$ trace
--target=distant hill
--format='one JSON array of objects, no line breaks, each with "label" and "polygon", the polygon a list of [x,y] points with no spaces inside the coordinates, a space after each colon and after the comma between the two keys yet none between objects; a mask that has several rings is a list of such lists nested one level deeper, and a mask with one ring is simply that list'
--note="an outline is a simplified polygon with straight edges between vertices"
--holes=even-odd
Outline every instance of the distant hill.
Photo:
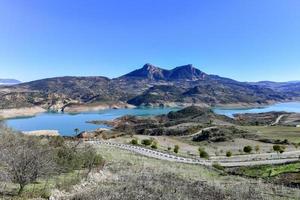
[{"label": "distant hill", "polygon": [[296,81],[282,82],[262,81],[261,82],[257,82],[251,83],[250,84],[264,87],[269,88],[275,91],[279,92],[283,92],[290,96],[300,96],[300,81]]},{"label": "distant hill", "polygon": [[0,79],[0,85],[13,85],[21,83],[21,81],[14,79]]},{"label": "distant hill", "polygon": [[104,104],[107,103],[120,102],[132,104],[138,106],[144,105],[149,106],[161,106],[182,104],[186,105],[191,104],[204,104],[208,106],[229,105],[254,105],[287,100],[291,100],[295,97],[300,97],[300,88],[298,82],[282,85],[262,83],[251,83],[239,82],[231,79],[205,73],[191,65],[183,65],[169,70],[158,67],[151,64],[146,64],[141,68],[133,71],[120,77],[112,79],[100,76],[88,77],[59,77],[39,80],[5,87],[5,89],[0,89],[0,108],[10,108],[34,106],[40,106],[47,109],[61,110],[71,105],[92,105],[100,103]]}]

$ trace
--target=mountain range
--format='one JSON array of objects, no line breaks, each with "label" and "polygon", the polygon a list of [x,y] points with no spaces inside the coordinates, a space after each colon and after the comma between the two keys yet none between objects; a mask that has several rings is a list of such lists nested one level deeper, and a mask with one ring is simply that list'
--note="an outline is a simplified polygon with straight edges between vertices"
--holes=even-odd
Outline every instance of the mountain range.
[{"label": "mountain range", "polygon": [[13,85],[21,83],[21,81],[14,79],[0,79],[0,85]]},{"label": "mountain range", "polygon": [[282,84],[270,82],[265,82],[251,83],[241,82],[215,75],[209,75],[196,68],[192,64],[176,67],[171,70],[164,69],[150,64],[146,64],[141,68],[133,71],[120,77],[112,79],[100,76],[88,77],[60,77],[44,79],[10,86],[2,86],[0,89],[0,108],[14,108],[38,106],[48,109],[59,110],[63,110],[68,107],[73,106],[91,105],[120,103],[131,104],[137,106],[159,106],[196,104],[200,104],[209,106],[230,105],[257,105],[290,100],[300,97],[300,82],[294,82]]}]

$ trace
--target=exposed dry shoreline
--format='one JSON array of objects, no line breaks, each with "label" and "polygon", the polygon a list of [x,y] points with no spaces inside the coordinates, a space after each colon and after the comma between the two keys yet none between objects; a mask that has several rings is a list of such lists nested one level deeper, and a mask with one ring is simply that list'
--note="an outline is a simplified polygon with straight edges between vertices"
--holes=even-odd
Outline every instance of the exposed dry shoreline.
[{"label": "exposed dry shoreline", "polygon": [[29,117],[34,116],[41,113],[46,112],[47,110],[37,106],[35,107],[30,107],[10,109],[4,109],[0,110],[0,119],[6,119],[20,117]]},{"label": "exposed dry shoreline", "polygon": [[[129,104],[123,103],[114,103],[112,104],[105,104],[85,105],[72,105],[65,108],[64,111],[66,113],[71,113],[90,112],[109,109],[118,109],[127,108],[125,109],[135,108],[135,106]],[[34,116],[38,114],[44,113],[50,111],[40,107],[37,106],[33,107],[16,108],[12,109],[0,109],[0,120],[3,119],[8,119],[20,117],[30,117]]]},{"label": "exposed dry shoreline", "polygon": [[64,112],[68,113],[85,112],[91,112],[100,110],[113,109],[120,109],[127,108],[125,109],[136,108],[134,107],[136,106],[121,102],[117,102],[119,103],[115,103],[97,104],[90,104],[86,105],[80,104],[81,105],[77,104],[71,105],[64,108]]},{"label": "exposed dry shoreline", "polygon": [[23,131],[23,135],[24,134],[32,136],[58,136],[60,135],[58,131],[56,130],[36,130],[34,131]]},{"label": "exposed dry shoreline", "polygon": [[[71,113],[90,112],[109,109],[131,109],[136,107],[136,106],[121,102],[117,102],[119,103],[113,103],[91,104],[87,105],[79,104],[70,105],[64,108],[64,112],[67,113]],[[41,107],[36,106],[34,107],[29,107],[9,109],[0,109],[0,120],[3,119],[7,119],[21,117],[29,117],[34,116],[38,114],[47,112],[48,110],[45,109]],[[273,101],[265,104],[261,104],[255,103],[251,104],[247,103],[222,104],[217,105],[214,107],[231,109],[261,107],[268,106],[277,103],[281,103],[288,102],[290,101],[278,102],[273,102]],[[206,107],[210,107],[206,104],[202,103],[197,104],[185,103],[173,102],[169,102],[163,105],[165,107],[185,107],[193,105],[197,106]],[[156,104],[158,105],[154,104],[149,106],[150,107],[158,107],[162,105]]]}]

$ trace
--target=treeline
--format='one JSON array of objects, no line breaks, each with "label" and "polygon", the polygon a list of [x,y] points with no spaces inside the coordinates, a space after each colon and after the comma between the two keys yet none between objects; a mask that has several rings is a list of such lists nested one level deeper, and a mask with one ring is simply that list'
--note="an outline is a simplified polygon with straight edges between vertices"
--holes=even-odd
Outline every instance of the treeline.
[{"label": "treeline", "polygon": [[21,195],[26,185],[34,183],[39,180],[44,179],[48,179],[56,175],[67,173],[77,170],[82,172],[83,176],[87,176],[91,171],[93,169],[98,167],[100,168],[105,164],[103,159],[92,146],[80,143],[79,141],[67,141],[61,137],[53,137],[45,138],[30,136],[15,132],[0,124],[0,181],[8,183],[18,184],[19,188],[16,195]]}]

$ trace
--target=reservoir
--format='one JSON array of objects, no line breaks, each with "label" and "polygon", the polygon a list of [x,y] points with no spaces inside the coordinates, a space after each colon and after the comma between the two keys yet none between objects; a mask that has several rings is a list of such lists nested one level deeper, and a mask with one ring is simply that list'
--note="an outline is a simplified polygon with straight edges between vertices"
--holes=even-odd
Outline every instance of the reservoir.
[{"label": "reservoir", "polygon": [[[81,131],[86,131],[93,130],[99,128],[108,128],[104,125],[97,125],[86,123],[87,121],[98,120],[112,120],[119,117],[126,115],[145,116],[153,116],[157,115],[166,114],[171,111],[176,111],[181,108],[142,108],[126,109],[114,109],[102,110],[97,112],[77,113],[72,114],[66,113],[44,113],[37,115],[33,117],[22,118],[18,118],[6,120],[6,124],[11,127],[17,130],[23,131],[44,130],[58,130],[61,135],[67,136],[71,136],[75,134],[73,129],[77,128]],[[300,102],[290,102],[286,103],[280,103],[258,108],[223,108],[219,107],[213,109],[215,113],[225,115],[231,117],[235,114],[240,113],[255,113],[275,111],[298,112],[300,113]]]}]

